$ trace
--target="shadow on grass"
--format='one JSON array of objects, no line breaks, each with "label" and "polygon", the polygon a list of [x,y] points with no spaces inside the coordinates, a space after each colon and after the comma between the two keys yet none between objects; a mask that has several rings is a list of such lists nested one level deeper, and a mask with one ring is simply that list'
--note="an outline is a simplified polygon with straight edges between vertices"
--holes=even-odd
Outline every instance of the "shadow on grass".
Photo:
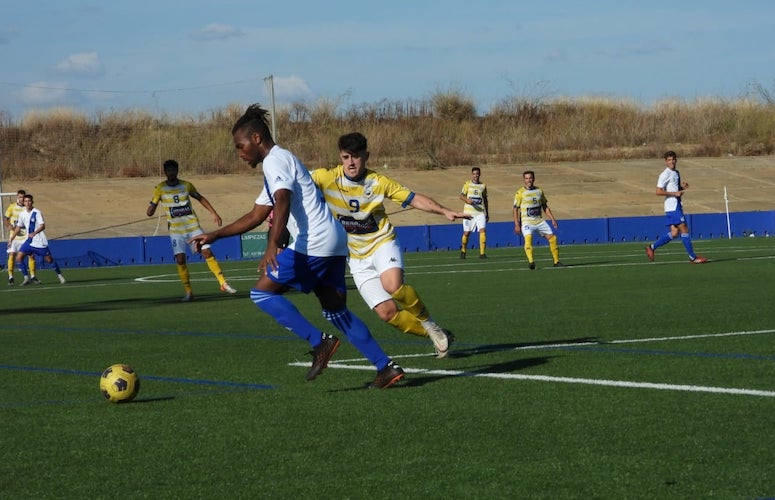
[{"label": "shadow on grass", "polygon": [[453,350],[450,351],[449,358],[463,358],[472,356],[512,350],[534,348],[548,348],[554,346],[565,346],[569,344],[577,344],[596,343],[600,340],[595,337],[580,337],[580,338],[557,340],[538,342],[514,343],[494,344],[490,344],[475,346],[467,349]]}]

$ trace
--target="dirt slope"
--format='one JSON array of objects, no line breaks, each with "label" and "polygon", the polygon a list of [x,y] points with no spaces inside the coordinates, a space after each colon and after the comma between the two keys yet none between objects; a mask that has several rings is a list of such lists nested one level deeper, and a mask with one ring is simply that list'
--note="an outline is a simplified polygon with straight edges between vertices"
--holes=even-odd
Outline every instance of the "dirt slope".
[{"label": "dirt slope", "polygon": [[[546,191],[550,206],[558,219],[569,219],[626,216],[655,215],[663,213],[661,198],[654,195],[656,180],[664,165],[662,159],[608,162],[561,163],[532,165],[482,166],[482,179],[488,186],[492,222],[511,221],[513,195],[521,185],[521,172],[529,167],[536,171],[536,183]],[[163,179],[159,178],[135,178],[57,182],[4,183],[1,190],[8,192],[22,188],[35,195],[36,206],[45,214],[48,238],[86,238],[167,234],[163,219],[145,217],[145,211],[156,183]],[[775,157],[679,158],[678,169],[691,188],[684,198],[685,210],[689,213],[725,212],[724,187],[728,188],[730,212],[772,210],[775,205]],[[261,188],[261,176],[247,167],[245,175],[187,176],[183,167],[179,177],[191,181],[209,199],[226,224],[250,209]],[[463,208],[458,196],[463,184],[470,176],[470,165],[431,171],[394,170],[384,166],[375,157],[370,165],[403,183],[412,189],[430,196],[446,206]],[[389,211],[395,225],[414,225],[447,223],[443,217],[412,210],[403,210],[391,204]],[[195,204],[205,229],[212,229],[216,226],[205,209]],[[11,201],[4,197],[3,208]]]}]

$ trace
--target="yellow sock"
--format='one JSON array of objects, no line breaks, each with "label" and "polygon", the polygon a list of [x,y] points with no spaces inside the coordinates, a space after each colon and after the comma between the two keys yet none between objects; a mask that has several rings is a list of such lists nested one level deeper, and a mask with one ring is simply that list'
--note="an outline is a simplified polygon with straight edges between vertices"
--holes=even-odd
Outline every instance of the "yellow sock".
[{"label": "yellow sock", "polygon": [[485,254],[486,244],[486,233],[484,232],[479,232],[480,256]]},{"label": "yellow sock", "polygon": [[206,262],[209,268],[218,281],[220,285],[223,285],[226,281],[224,277],[221,269],[217,261],[214,256],[212,256],[208,258],[207,257]]},{"label": "yellow sock", "polygon": [[192,288],[190,282],[190,274],[186,264],[177,264],[177,271],[182,283],[183,283],[184,289],[187,294],[192,293]]},{"label": "yellow sock", "polygon": [[419,319],[406,310],[399,310],[395,316],[387,322],[401,331],[405,333],[423,337],[427,337],[428,335]]},{"label": "yellow sock", "polygon": [[28,255],[28,264],[30,275],[31,276],[36,276],[36,261],[34,257],[35,256],[30,255],[29,257]]},{"label": "yellow sock", "polygon": [[529,263],[534,263],[533,253],[532,238],[532,234],[525,234],[524,237],[524,250]]},{"label": "yellow sock", "polygon": [[555,264],[559,262],[559,249],[556,235],[552,235],[549,239],[549,246],[552,257]]},{"label": "yellow sock", "polygon": [[465,234],[464,234],[461,239],[461,251],[462,253],[466,253],[469,236]]},{"label": "yellow sock", "polygon": [[8,273],[8,277],[11,278],[13,277],[14,266],[15,264],[15,258],[14,260],[15,255],[11,254],[8,254],[7,269]]},{"label": "yellow sock", "polygon": [[409,312],[419,320],[424,321],[428,319],[429,315],[424,304],[414,289],[411,285],[403,284],[396,292],[391,295],[401,308]]}]

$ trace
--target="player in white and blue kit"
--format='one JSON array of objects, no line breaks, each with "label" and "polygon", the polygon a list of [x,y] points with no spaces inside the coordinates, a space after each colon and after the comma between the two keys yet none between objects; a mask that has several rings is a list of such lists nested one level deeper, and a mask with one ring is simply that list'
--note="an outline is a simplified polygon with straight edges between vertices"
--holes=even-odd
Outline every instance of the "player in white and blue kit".
[{"label": "player in white and blue kit", "polygon": [[19,213],[14,228],[11,232],[8,244],[10,249],[17,234],[23,230],[26,232],[27,238],[18,250],[16,258],[16,262],[24,277],[23,286],[33,283],[41,283],[35,278],[30,278],[26,256],[39,256],[53,266],[59,280],[63,285],[66,281],[58,264],[54,259],[48,246],[48,241],[44,232],[45,222],[41,211],[33,207],[33,195],[25,194],[22,201],[26,209]]},{"label": "player in white and blue kit", "polygon": [[[234,143],[241,158],[254,167],[263,163],[264,187],[251,211],[232,223],[215,231],[194,237],[191,241],[201,246],[223,237],[244,233],[260,225],[273,210],[274,217],[262,263],[265,272],[251,291],[251,300],[284,327],[313,346],[313,363],[307,375],[307,380],[313,380],[327,365],[340,343],[336,337],[322,332],[308,321],[283,294],[293,288],[304,293],[314,292],[322,307],[324,317],[347,337],[350,341],[378,370],[377,376],[369,387],[385,388],[403,378],[405,372],[388,357],[373,337],[365,323],[347,308],[345,274],[348,251],[346,231],[335,219],[307,169],[296,156],[274,144],[267,121],[268,112],[255,103],[237,121],[232,130]],[[285,229],[291,234],[291,242],[283,249]]]},{"label": "player in white and blue kit", "polygon": [[699,264],[707,262],[706,258],[696,255],[693,248],[690,231],[685,219],[682,206],[682,197],[685,191],[689,186],[687,182],[681,180],[680,173],[676,168],[677,164],[677,154],[673,151],[668,151],[663,155],[666,166],[665,170],[659,176],[656,188],[656,196],[665,196],[664,207],[669,232],[661,236],[653,243],[645,247],[648,259],[653,262],[656,249],[665,245],[680,235],[681,240],[692,263]]}]

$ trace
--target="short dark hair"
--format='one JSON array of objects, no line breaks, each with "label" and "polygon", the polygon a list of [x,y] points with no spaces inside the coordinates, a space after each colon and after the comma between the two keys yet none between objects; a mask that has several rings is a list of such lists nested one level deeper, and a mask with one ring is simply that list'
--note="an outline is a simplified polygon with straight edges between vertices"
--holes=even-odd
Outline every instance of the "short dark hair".
[{"label": "short dark hair", "polygon": [[249,106],[241,117],[237,120],[232,128],[232,135],[243,128],[249,133],[257,133],[266,139],[273,141],[269,127],[268,120],[269,114],[267,110],[263,109],[259,103],[254,103]]},{"label": "short dark hair", "polygon": [[24,197],[24,199],[28,199],[28,198],[32,201],[34,201],[33,196],[32,194],[25,194]]},{"label": "short dark hair", "polygon": [[524,176],[529,174],[533,175],[534,178],[535,176],[535,172],[531,170],[525,170],[522,175]]},{"label": "short dark hair", "polygon": [[677,160],[677,155],[674,151],[670,150],[670,151],[665,152],[663,157],[665,160],[671,157],[676,158]]},{"label": "short dark hair", "polygon": [[475,166],[473,167],[472,167],[471,171],[472,173],[477,171],[481,173],[481,171],[480,167],[476,166]]},{"label": "short dark hair", "polygon": [[25,190],[24,189],[19,189],[17,192],[17,196],[18,194],[25,195],[27,194]]},{"label": "short dark hair", "polygon": [[350,153],[358,153],[367,151],[368,147],[367,138],[362,134],[358,132],[351,133],[340,136],[338,143],[338,147],[340,151],[346,151]]},{"label": "short dark hair", "polygon": [[177,161],[170,159],[171,160],[166,160],[163,165],[163,168],[165,171],[175,169],[175,170],[179,169],[179,165]]}]

